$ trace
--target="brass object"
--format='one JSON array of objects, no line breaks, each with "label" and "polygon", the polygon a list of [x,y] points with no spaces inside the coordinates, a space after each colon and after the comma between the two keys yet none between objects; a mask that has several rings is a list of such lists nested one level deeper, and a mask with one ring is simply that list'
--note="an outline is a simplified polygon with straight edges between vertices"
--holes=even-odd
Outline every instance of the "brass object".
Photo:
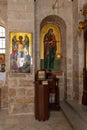
[{"label": "brass object", "polygon": [[62,57],[61,53],[57,53],[56,55],[56,59],[61,59]]},{"label": "brass object", "polygon": [[85,5],[84,3],[83,10],[83,14],[86,18],[87,12],[87,2]]},{"label": "brass object", "polygon": [[79,30],[87,29],[87,20],[83,21],[80,21],[79,23],[79,27],[78,25]]},{"label": "brass object", "polygon": [[79,27],[79,30],[87,29],[87,2],[85,5],[84,3],[83,9],[84,21],[80,21],[79,24],[78,29]]}]

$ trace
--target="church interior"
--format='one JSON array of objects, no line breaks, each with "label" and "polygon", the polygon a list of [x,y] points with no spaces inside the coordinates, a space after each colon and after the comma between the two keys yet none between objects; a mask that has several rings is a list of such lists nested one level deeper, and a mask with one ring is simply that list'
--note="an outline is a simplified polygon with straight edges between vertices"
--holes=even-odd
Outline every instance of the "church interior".
[{"label": "church interior", "polygon": [[87,45],[87,1],[85,0],[0,0],[0,125],[1,123],[0,130],[28,130],[26,129],[35,130],[39,129],[44,130],[87,130],[87,73]]}]

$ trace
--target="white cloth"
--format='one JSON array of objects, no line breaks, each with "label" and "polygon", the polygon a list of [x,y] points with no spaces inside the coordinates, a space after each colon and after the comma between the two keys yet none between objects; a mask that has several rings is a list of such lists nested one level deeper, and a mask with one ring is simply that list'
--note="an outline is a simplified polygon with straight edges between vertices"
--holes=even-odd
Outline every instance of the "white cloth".
[{"label": "white cloth", "polygon": [[3,83],[3,87],[5,85],[6,79],[6,72],[0,72],[0,79]]}]

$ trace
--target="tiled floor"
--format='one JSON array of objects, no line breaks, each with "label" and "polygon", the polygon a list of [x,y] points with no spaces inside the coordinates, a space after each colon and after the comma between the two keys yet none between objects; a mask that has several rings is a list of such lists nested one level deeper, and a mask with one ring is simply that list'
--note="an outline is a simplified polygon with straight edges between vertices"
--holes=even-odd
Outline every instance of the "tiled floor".
[{"label": "tiled floor", "polygon": [[72,128],[67,120],[61,110],[59,111],[52,111],[50,114],[49,120],[45,121],[39,121],[35,119],[34,115],[15,115],[17,116],[9,115],[7,114],[6,110],[4,111],[0,110],[0,130],[72,130]]},{"label": "tiled floor", "polygon": [[7,114],[6,110],[0,110],[0,130],[73,130],[69,123],[65,117],[62,111],[61,110],[59,111],[52,111],[50,114],[49,120],[45,121],[39,121],[35,119],[34,115],[15,115],[17,116],[9,115]]}]

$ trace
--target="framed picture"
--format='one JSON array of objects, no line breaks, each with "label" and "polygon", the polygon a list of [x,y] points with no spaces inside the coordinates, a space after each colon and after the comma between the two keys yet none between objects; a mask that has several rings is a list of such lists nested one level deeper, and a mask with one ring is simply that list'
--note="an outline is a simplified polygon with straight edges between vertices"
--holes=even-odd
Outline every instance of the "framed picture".
[{"label": "framed picture", "polygon": [[0,72],[4,72],[5,70],[5,54],[0,54]]},{"label": "framed picture", "polygon": [[[45,24],[41,29],[40,34],[40,68],[44,68],[49,71],[50,70],[54,72],[54,71],[56,72],[60,72],[61,70],[61,54],[62,56],[61,51],[61,47],[62,43],[61,38],[61,33],[60,28],[56,25],[52,23],[47,23],[49,24]],[[51,47],[51,51],[50,49]]]},{"label": "framed picture", "polygon": [[46,70],[38,70],[37,73],[37,80],[46,80]]},{"label": "framed picture", "polygon": [[32,34],[30,33],[25,33],[17,32],[19,33],[13,32],[11,32],[10,35],[10,68],[12,72],[25,73],[30,73],[30,69],[32,62]]}]

